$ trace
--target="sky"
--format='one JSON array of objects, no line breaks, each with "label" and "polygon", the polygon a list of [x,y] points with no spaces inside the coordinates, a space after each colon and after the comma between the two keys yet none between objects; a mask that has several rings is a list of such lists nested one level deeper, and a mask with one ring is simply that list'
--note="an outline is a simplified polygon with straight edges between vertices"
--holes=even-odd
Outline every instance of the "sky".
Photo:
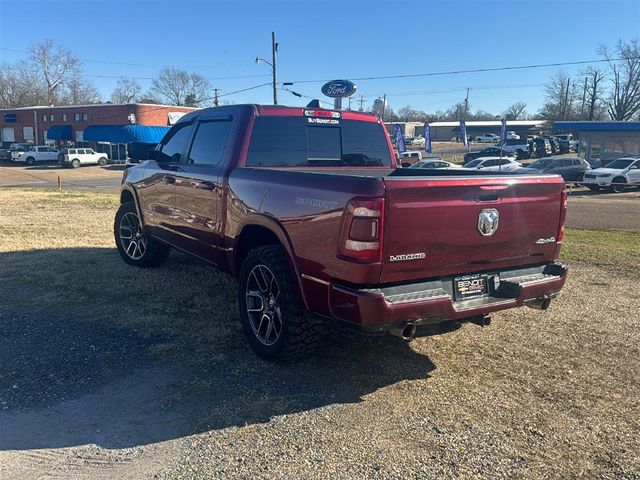
[{"label": "sky", "polygon": [[[295,82],[288,88],[308,96],[329,101],[319,92],[324,80],[429,73],[598,59],[597,46],[640,36],[640,1],[575,1],[527,0],[458,2],[454,1],[266,1],[260,2],[238,1],[65,1],[0,0],[0,61],[12,63],[25,57],[28,46],[48,38],[71,49],[83,62],[83,71],[107,100],[117,82],[119,77],[136,78],[146,90],[164,64],[199,73],[220,89],[221,99],[236,102],[272,103],[272,92],[269,85],[238,93],[233,92],[272,81],[270,65],[254,63],[255,56],[271,59],[271,32],[275,30],[278,43],[278,82]],[[386,92],[389,105],[396,110],[406,105],[431,113],[463,100],[468,86],[470,109],[499,113],[515,101],[526,101],[528,113],[535,113],[544,101],[544,83],[559,69],[578,74],[586,65],[375,80],[355,80],[358,87],[353,103],[362,95],[366,107]],[[303,105],[310,101],[280,90],[279,104]]]}]

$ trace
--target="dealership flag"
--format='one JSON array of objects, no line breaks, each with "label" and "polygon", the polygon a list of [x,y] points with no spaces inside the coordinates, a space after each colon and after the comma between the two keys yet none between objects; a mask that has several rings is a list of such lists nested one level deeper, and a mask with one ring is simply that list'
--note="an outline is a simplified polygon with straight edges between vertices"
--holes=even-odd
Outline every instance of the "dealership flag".
[{"label": "dealership flag", "polygon": [[425,123],[424,128],[425,148],[425,152],[428,153],[432,153],[431,137],[430,132],[430,125],[427,123]]},{"label": "dealership flag", "polygon": [[405,152],[406,150],[402,129],[400,125],[396,123],[394,127],[394,135],[396,139],[397,148],[399,153]]},{"label": "dealership flag", "polygon": [[469,147],[469,143],[467,135],[466,125],[464,121],[465,120],[460,120],[460,131],[462,139],[463,144],[465,147]]},{"label": "dealership flag", "polygon": [[507,118],[503,117],[501,123],[502,123],[501,127],[500,140],[501,144],[504,144],[506,140],[507,131],[506,128],[506,119]]}]

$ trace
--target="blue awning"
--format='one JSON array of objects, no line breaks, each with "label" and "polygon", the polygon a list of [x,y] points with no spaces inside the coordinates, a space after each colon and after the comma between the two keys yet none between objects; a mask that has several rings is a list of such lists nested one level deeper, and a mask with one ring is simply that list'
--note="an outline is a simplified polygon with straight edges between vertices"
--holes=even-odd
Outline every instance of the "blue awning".
[{"label": "blue awning", "polygon": [[52,125],[47,130],[47,140],[73,140],[72,129],[71,125]]},{"label": "blue awning", "polygon": [[640,132],[640,122],[628,121],[554,121],[554,129],[559,130],[588,131],[591,132]]},{"label": "blue awning", "polygon": [[91,141],[117,143],[130,143],[134,142],[149,143],[158,143],[163,137],[169,129],[169,127],[155,126],[127,125],[92,125],[85,128],[83,135],[83,141]]}]

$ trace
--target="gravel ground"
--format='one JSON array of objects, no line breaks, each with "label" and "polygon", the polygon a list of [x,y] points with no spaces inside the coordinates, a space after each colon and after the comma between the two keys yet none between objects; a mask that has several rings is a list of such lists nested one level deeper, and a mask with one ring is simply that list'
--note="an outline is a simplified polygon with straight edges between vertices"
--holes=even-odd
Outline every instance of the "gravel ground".
[{"label": "gravel ground", "polygon": [[[561,298],[546,312],[526,309],[498,313],[488,328],[467,324],[438,336],[425,336],[407,345],[394,337],[366,338],[329,337],[318,355],[298,364],[266,364],[250,353],[238,324],[234,281],[185,257],[172,254],[162,269],[134,270],[121,262],[112,245],[110,229],[115,205],[112,196],[0,190],[0,392],[0,441],[0,479],[63,478],[203,479],[208,478],[640,478],[640,355],[640,295],[634,270],[614,268],[603,256],[603,267],[575,263]],[[625,232],[624,250],[634,234]],[[608,233],[609,243],[622,233]]]},{"label": "gravel ground", "polygon": [[[267,421],[224,428],[213,428],[190,439],[190,446],[178,463],[160,478],[607,478],[640,478],[640,390],[637,376],[640,333],[640,297],[629,278],[613,278],[604,271],[586,267],[575,268],[561,299],[547,313],[525,309],[497,314],[493,325],[484,329],[470,324],[446,335],[418,339],[408,348],[381,340],[337,344],[313,363],[300,368],[298,383],[287,381],[254,384],[231,410],[233,416],[254,411],[250,402],[283,401],[296,404],[311,395],[314,408],[271,416]],[[610,291],[603,299],[603,287]]]}]

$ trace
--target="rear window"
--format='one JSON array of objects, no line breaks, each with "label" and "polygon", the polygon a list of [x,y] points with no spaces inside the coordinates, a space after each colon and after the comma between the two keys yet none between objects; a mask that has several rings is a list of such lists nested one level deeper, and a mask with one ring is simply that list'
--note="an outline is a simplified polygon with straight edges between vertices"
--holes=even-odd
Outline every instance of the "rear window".
[{"label": "rear window", "polygon": [[297,167],[302,166],[325,166],[329,167],[344,166],[391,166],[391,157],[386,137],[379,123],[340,119],[331,124],[310,123],[311,118],[303,117],[256,117],[253,129],[251,142],[247,159],[247,166]]}]

